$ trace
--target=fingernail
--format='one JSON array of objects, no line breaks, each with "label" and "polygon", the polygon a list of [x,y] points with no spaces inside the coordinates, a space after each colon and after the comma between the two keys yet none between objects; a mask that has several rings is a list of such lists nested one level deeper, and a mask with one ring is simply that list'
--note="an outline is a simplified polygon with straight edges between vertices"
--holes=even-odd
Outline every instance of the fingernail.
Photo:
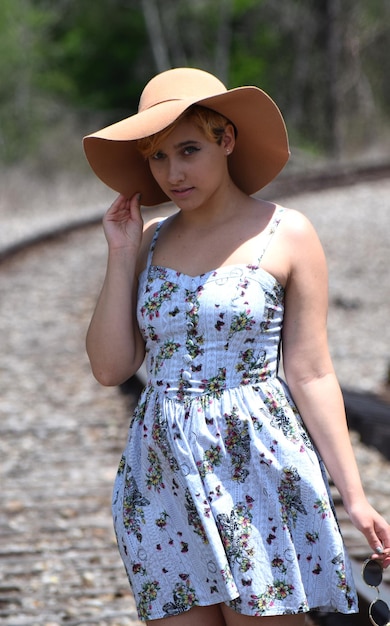
[{"label": "fingernail", "polygon": [[376,553],[379,554],[383,554],[384,551],[382,547],[381,546],[377,546],[375,549]]}]

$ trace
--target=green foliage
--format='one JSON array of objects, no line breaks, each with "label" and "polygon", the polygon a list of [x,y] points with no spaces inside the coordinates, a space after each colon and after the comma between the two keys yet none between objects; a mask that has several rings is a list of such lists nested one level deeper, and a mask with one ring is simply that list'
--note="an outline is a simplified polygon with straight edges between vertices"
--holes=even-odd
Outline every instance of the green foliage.
[{"label": "green foliage", "polygon": [[274,87],[271,68],[275,68],[275,56],[278,52],[281,40],[278,28],[274,24],[265,22],[263,11],[263,3],[255,3],[247,0],[243,3],[246,7],[246,11],[236,12],[233,29],[232,50],[230,72],[230,84],[236,86],[245,84],[250,85],[256,85],[266,90],[273,91]]},{"label": "green foliage", "polygon": [[33,149],[43,127],[54,126],[61,106],[84,116],[83,129],[92,131],[98,114],[100,123],[109,123],[135,111],[140,92],[149,78],[163,68],[184,65],[201,67],[216,74],[230,87],[246,84],[258,85],[270,93],[282,109],[292,136],[301,144],[340,153],[349,145],[364,145],[378,135],[384,120],[390,115],[389,54],[390,3],[382,0],[201,0],[102,0],[92,3],[88,0],[0,0],[0,160],[16,159]]},{"label": "green foliage", "polygon": [[118,2],[106,0],[91,4],[89,0],[79,0],[66,6],[66,11],[58,11],[50,33],[50,55],[47,74],[42,77],[42,87],[80,106],[93,109],[117,109],[130,111],[136,107],[140,90],[144,83],[143,73],[151,64],[146,45],[146,36],[142,14],[136,6],[123,6]]},{"label": "green foliage", "polygon": [[7,161],[17,158],[23,153],[28,153],[34,144],[36,127],[40,118],[40,112],[37,103],[37,79],[44,66],[45,53],[44,43],[48,26],[50,22],[50,14],[41,11],[27,0],[20,0],[16,2],[12,0],[3,0],[0,4],[0,158]]}]

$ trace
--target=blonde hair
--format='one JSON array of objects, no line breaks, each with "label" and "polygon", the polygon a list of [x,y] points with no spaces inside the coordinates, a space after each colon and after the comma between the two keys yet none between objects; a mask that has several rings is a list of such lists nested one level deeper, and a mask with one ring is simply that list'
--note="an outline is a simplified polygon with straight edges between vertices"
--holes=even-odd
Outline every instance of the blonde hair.
[{"label": "blonde hair", "polygon": [[137,148],[144,158],[146,159],[153,155],[157,150],[160,143],[173,131],[180,121],[184,119],[189,120],[195,124],[202,131],[207,139],[220,145],[227,125],[232,123],[224,116],[213,110],[198,105],[194,105],[190,107],[170,125],[161,131],[145,138],[138,139],[136,142]]}]

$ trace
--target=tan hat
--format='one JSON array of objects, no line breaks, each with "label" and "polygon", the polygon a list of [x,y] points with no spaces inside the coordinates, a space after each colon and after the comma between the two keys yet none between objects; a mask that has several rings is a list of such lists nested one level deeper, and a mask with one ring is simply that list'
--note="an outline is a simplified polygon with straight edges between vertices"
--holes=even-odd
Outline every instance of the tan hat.
[{"label": "tan hat", "polygon": [[138,113],[85,137],[83,143],[86,156],[96,175],[108,186],[129,198],[136,192],[141,192],[141,203],[146,206],[152,206],[169,200],[154,180],[147,161],[141,155],[136,146],[135,140],[157,133],[171,124],[191,105],[196,104],[212,109],[228,118],[237,128],[237,136],[234,151],[228,158],[230,175],[238,187],[249,195],[255,193],[271,181],[283,168],[289,157],[288,136],[283,118],[275,102],[262,90],[253,86],[241,87],[229,90],[214,76],[202,70],[191,68],[176,68],[160,73],[149,81],[141,94]]}]

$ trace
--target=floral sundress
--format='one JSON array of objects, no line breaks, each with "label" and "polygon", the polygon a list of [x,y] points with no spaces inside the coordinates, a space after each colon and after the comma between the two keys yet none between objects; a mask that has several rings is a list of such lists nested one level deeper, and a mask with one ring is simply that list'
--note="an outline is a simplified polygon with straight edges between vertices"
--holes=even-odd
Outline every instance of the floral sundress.
[{"label": "floral sundress", "polygon": [[161,223],[157,226],[145,269],[140,277],[138,297],[138,323],[145,339],[148,380],[131,420],[127,445],[120,462],[113,493],[113,516],[118,545],[135,598],[140,620],[153,620],[179,614],[196,605],[210,605],[223,602],[240,613],[252,616],[273,616],[318,610],[357,613],[357,599],[350,565],[334,513],[325,471],[283,380],[278,377],[278,370],[285,292],[276,279],[261,267],[261,258],[285,210],[278,206],[267,228],[259,237],[259,256],[252,265],[233,264],[193,277],[151,262]]}]

